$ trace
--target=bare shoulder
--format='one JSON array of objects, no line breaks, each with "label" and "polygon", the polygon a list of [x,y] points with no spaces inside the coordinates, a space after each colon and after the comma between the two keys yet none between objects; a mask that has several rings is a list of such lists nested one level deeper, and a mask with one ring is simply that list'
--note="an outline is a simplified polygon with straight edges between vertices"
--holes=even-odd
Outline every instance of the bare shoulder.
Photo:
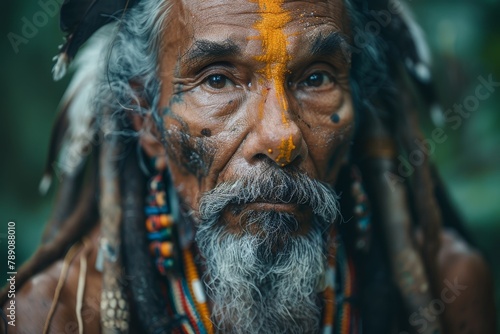
[{"label": "bare shoulder", "polygon": [[[60,293],[51,319],[48,333],[60,334],[67,333],[78,333],[77,306],[77,290],[79,281],[84,284],[83,301],[80,313],[83,321],[85,333],[99,333],[99,313],[101,282],[101,275],[95,268],[95,262],[97,254],[97,231],[93,230],[85,245],[81,244],[74,246],[73,255],[57,261],[40,273],[34,276],[17,292],[14,300],[15,304],[15,326],[8,326],[8,333],[41,333],[49,317],[49,313],[56,296],[57,284],[61,284]],[[12,306],[9,299],[3,307],[4,312],[8,315]],[[67,270],[66,275],[61,275],[65,266]]]},{"label": "bare shoulder", "polygon": [[491,273],[488,265],[481,253],[469,244],[457,233],[454,230],[446,229],[442,232],[441,240],[443,244],[439,253],[438,262],[442,272],[447,274],[444,276],[451,276],[459,278],[465,281],[473,280],[474,281],[482,280],[486,281],[491,279]]},{"label": "bare shoulder", "polygon": [[441,275],[440,282],[436,282],[440,289],[440,302],[436,301],[436,305],[443,306],[443,318],[449,333],[482,333],[486,334],[495,332],[495,312],[493,282],[489,266],[479,251],[475,249],[470,245],[457,233],[452,230],[444,230],[442,234],[442,245],[438,260]]}]

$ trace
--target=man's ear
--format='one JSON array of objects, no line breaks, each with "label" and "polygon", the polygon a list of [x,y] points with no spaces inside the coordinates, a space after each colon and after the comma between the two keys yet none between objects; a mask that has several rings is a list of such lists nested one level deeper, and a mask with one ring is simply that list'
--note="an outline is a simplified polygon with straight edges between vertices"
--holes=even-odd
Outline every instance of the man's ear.
[{"label": "man's ear", "polygon": [[139,143],[146,155],[151,159],[155,159],[156,169],[159,170],[164,170],[166,167],[166,152],[161,140],[161,136],[152,118],[152,114],[142,115],[133,112],[130,116],[132,125],[134,129],[139,135]]}]

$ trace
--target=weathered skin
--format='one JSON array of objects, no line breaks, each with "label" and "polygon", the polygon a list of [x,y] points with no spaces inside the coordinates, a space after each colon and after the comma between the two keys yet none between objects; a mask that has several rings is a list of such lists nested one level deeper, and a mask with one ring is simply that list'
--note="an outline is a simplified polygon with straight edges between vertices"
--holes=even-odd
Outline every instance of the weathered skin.
[{"label": "weathered skin", "polygon": [[[16,295],[16,327],[9,326],[9,333],[42,333],[54,296],[64,261],[60,260],[51,265],[43,272],[30,279]],[[66,333],[78,333],[78,327],[76,315],[76,294],[80,269],[80,257],[85,254],[82,246],[78,246],[77,252],[71,263],[51,325],[49,333],[59,334]],[[95,270],[95,263],[98,246],[99,228],[95,228],[88,237],[88,242],[87,246],[90,251],[86,257],[88,261],[86,280],[87,282],[84,293],[82,315],[86,333],[100,333],[100,294],[102,278],[101,273]],[[3,324],[0,330],[3,333]]]},{"label": "weathered skin", "polygon": [[[330,54],[315,55],[310,51],[329,36],[337,33],[349,39],[347,18],[341,0],[319,1],[288,1],[280,8],[291,16],[279,21],[276,29],[286,36],[286,48],[271,52],[262,45],[266,39],[265,28],[257,24],[264,19],[258,1],[240,0],[188,0],[175,2],[163,40],[160,69],[162,88],[159,110],[163,111],[169,159],[167,163],[177,190],[189,209],[197,210],[200,195],[224,181],[231,181],[263,164],[270,164],[276,168],[297,167],[314,178],[334,185],[343,158],[348,150],[353,130],[354,116],[349,84],[349,61],[340,46],[327,48]],[[444,317],[449,333],[493,333],[493,317],[487,312],[493,308],[490,276],[484,260],[457,236],[443,231],[439,262],[441,278],[454,282],[458,274],[460,284],[467,285],[467,289],[448,305]],[[43,327],[52,302],[62,265],[60,260],[30,280],[17,294],[16,328],[9,328],[15,333],[39,333]],[[77,333],[75,308],[81,250],[73,261],[54,316],[50,333]],[[99,304],[102,275],[94,269],[99,227],[91,234],[92,248],[89,258],[84,304],[84,333],[99,333]],[[148,138],[141,141],[146,153],[155,157],[165,154],[163,147]],[[281,210],[296,213],[294,205],[255,203],[253,210]],[[203,50],[214,50],[213,42],[230,47],[230,52],[208,55]],[[228,223],[237,227],[238,217],[227,217]],[[306,225],[309,217],[300,215],[299,223]],[[276,66],[281,67],[279,71],[265,71]],[[191,53],[197,44],[200,52]],[[142,123],[134,121],[137,128]],[[186,159],[190,164],[181,164]]]},{"label": "weathered skin", "polygon": [[[354,122],[352,102],[348,84],[349,60],[340,45],[333,45],[327,54],[315,55],[310,51],[328,37],[337,34],[347,38],[342,1],[337,0],[316,2],[290,1],[276,8],[276,14],[263,13],[257,2],[242,0],[238,1],[193,1],[177,2],[172,9],[170,27],[165,32],[161,69],[163,83],[160,102],[164,115],[168,146],[168,166],[178,191],[190,208],[196,211],[200,195],[225,181],[233,181],[242,175],[258,170],[259,165],[280,167],[291,166],[297,167],[313,178],[330,183],[334,183],[338,169],[350,143]],[[247,206],[259,210],[281,210],[297,213],[292,205],[275,205],[258,203]],[[202,160],[194,166],[201,168],[201,172],[182,163],[182,156],[194,153],[194,159]],[[232,52],[213,52],[216,43]],[[339,119],[336,124],[330,119],[336,113]],[[239,219],[239,217],[228,217],[228,224]],[[309,221],[307,214],[301,221]]]}]

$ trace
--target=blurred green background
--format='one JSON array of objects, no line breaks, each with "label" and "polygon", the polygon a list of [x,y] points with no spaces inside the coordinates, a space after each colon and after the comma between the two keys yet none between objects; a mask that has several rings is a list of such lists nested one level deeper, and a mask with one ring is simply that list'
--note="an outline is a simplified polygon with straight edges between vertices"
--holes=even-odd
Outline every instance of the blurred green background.
[{"label": "blurred green background", "polygon": [[[58,15],[46,9],[37,1],[2,1],[0,5],[1,20],[0,87],[2,94],[2,109],[0,113],[0,123],[3,127],[0,133],[1,156],[0,163],[0,254],[6,254],[6,234],[8,221],[13,220],[17,225],[17,261],[19,265],[29,257],[38,244],[42,229],[49,216],[54,194],[53,188],[46,197],[41,197],[37,191],[47,152],[50,130],[55,117],[59,100],[68,82],[68,78],[56,83],[51,80],[52,57],[56,54],[57,47],[62,41],[62,35],[58,28]],[[500,87],[490,98],[481,103],[479,110],[474,112],[456,131],[448,127],[444,130],[450,139],[437,146],[432,158],[437,163],[455,202],[468,224],[468,228],[491,264],[496,278],[496,301],[500,305],[500,153],[500,114],[497,109],[500,104]],[[435,65],[433,69],[437,81],[443,109],[452,108],[455,103],[462,103],[465,97],[474,93],[480,75],[486,78],[491,74],[495,81],[500,81],[500,2],[493,0],[414,0],[409,2],[431,45]],[[6,256],[1,255],[0,280],[5,283]],[[26,21],[38,24],[33,31],[22,31]],[[14,34],[29,36],[25,39],[17,39]],[[432,126],[427,126],[426,132],[430,133]],[[12,38],[17,46],[13,47]]]}]

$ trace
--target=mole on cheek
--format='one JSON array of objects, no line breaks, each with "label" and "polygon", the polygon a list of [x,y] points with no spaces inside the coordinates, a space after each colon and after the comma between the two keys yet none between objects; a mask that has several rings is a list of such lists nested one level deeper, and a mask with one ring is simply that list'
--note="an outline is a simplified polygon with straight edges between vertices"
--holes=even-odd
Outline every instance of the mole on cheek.
[{"label": "mole on cheek", "polygon": [[205,128],[201,130],[201,134],[206,137],[210,137],[211,135],[211,130],[207,128]]},{"label": "mole on cheek", "polygon": [[331,117],[332,122],[336,124],[340,122],[340,116],[337,114],[333,114]]}]

